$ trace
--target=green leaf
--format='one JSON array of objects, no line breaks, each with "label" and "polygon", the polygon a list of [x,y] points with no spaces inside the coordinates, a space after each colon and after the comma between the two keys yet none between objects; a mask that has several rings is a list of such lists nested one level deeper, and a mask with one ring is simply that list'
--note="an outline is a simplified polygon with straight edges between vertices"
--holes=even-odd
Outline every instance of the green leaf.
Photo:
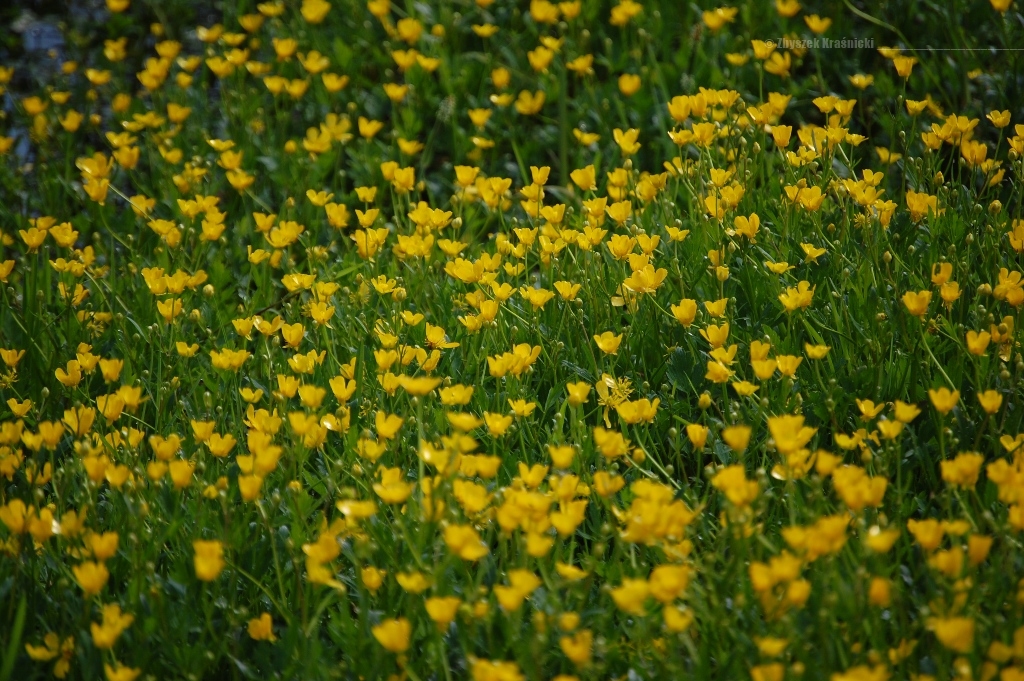
[{"label": "green leaf", "polygon": [[0,681],[10,681],[13,672],[16,656],[20,646],[27,610],[27,600],[25,595],[22,595],[11,631],[11,638],[8,644],[5,654],[2,667],[0,667]]}]

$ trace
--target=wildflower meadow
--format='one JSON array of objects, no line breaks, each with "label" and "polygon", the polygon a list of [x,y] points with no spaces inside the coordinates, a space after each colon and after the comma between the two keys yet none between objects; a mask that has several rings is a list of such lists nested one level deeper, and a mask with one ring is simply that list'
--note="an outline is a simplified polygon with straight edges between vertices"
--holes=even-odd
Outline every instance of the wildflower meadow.
[{"label": "wildflower meadow", "polygon": [[723,6],[674,0],[75,0],[0,7],[0,680],[329,679],[436,681],[747,679],[754,681],[1024,681],[1024,280],[1024,8],[1011,0],[774,0]]}]

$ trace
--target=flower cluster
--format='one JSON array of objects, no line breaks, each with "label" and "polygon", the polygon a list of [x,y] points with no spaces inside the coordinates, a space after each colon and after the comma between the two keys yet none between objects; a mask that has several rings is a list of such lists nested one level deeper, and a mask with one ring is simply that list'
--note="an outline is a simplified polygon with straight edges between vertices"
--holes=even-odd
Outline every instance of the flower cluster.
[{"label": "flower cluster", "polygon": [[[850,5],[823,17],[795,0],[699,8],[678,2],[285,0],[219,6],[106,0],[104,9],[67,15],[67,41],[44,55],[24,33],[26,56],[0,56],[0,470],[0,641],[2,678],[350,678],[515,680],[624,678],[825,679],[1024,679],[1024,549],[1024,357],[1021,353],[1024,141],[1017,59],[1024,33],[1009,0],[995,0],[897,28]],[[942,58],[913,46],[872,47],[905,34],[958,47]]]}]

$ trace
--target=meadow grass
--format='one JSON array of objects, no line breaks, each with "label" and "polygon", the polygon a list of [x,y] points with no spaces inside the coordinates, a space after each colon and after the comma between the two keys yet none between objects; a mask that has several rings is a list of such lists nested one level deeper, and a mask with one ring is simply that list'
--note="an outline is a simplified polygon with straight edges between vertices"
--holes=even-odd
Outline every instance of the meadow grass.
[{"label": "meadow grass", "polygon": [[[1024,19],[1010,0],[870,3],[749,2],[722,8],[677,2],[504,0],[224,2],[112,0],[79,5],[53,20],[2,10],[9,31],[0,43],[0,652],[0,678],[167,679],[714,679],[870,681],[1024,678],[1024,440],[1021,344],[1024,147]],[[32,26],[58,30],[63,41],[35,46]]]}]

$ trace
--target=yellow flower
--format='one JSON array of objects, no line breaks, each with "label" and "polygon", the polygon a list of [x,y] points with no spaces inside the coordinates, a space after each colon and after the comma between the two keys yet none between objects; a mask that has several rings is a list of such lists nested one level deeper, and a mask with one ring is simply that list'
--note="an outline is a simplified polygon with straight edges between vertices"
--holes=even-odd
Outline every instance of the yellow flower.
[{"label": "yellow flower", "polygon": [[254,640],[260,640],[272,642],[276,641],[277,639],[273,632],[273,623],[270,613],[264,612],[257,618],[250,619],[248,623],[248,634]]},{"label": "yellow flower", "polygon": [[901,56],[894,57],[893,64],[898,74],[898,75],[906,79],[910,76],[914,65],[917,63],[917,59],[913,57]]},{"label": "yellow flower", "polygon": [[652,571],[649,578],[650,593],[656,599],[665,604],[669,604],[681,596],[688,586],[691,575],[690,568],[684,565],[665,564],[655,567]]},{"label": "yellow flower", "polygon": [[660,398],[656,398],[652,401],[646,398],[643,398],[639,400],[631,402],[622,402],[615,407],[618,414],[627,424],[634,424],[642,422],[649,422],[653,421],[660,403]]},{"label": "yellow flower", "polygon": [[801,6],[798,0],[775,0],[775,5],[777,12],[781,17],[790,18],[796,15],[800,11]]},{"label": "yellow flower", "polygon": [[709,360],[707,363],[707,371],[704,378],[715,383],[723,383],[727,382],[729,378],[733,376],[735,372],[728,368],[726,365],[719,361]]},{"label": "yellow flower", "polygon": [[24,417],[31,409],[33,405],[33,401],[27,399],[20,403],[13,397],[7,400],[8,407],[10,408],[15,417],[20,418]]},{"label": "yellow flower", "polygon": [[513,400],[509,398],[508,402],[514,414],[520,417],[528,417],[535,409],[538,403],[534,402],[528,402],[522,399]]},{"label": "yellow flower", "polygon": [[596,175],[595,166],[591,164],[581,169],[573,170],[570,174],[572,181],[578,186],[580,190],[586,192],[596,189]]},{"label": "yellow flower", "polygon": [[679,606],[670,606],[663,609],[663,617],[666,629],[673,632],[680,633],[686,631],[695,619],[692,611],[686,608]]},{"label": "yellow flower", "polygon": [[[797,287],[788,287],[785,292],[779,295],[779,299],[783,306],[787,312],[792,312],[798,309],[807,308],[812,304],[815,288],[811,288],[809,281],[800,281]],[[814,256],[814,258],[824,252],[824,249],[814,249],[821,251]],[[810,259],[811,254],[807,253]]]},{"label": "yellow flower", "polygon": [[888,480],[881,476],[870,477],[863,468],[847,465],[833,471],[833,484],[836,492],[845,504],[854,512],[858,512],[867,506],[876,507],[881,504],[888,485]]},{"label": "yellow flower", "polygon": [[361,115],[357,120],[358,129],[360,136],[369,139],[374,137],[383,127],[383,123],[379,121],[367,119]]},{"label": "yellow flower", "polygon": [[812,32],[819,35],[825,33],[832,24],[832,20],[828,18],[823,18],[816,14],[815,14],[804,17],[805,23]]},{"label": "yellow flower", "polygon": [[485,412],[483,417],[489,433],[493,437],[498,437],[503,436],[513,422],[513,417],[509,415],[487,412]]},{"label": "yellow flower", "polygon": [[119,542],[119,535],[115,532],[106,532],[101,534],[90,533],[87,537],[86,542],[95,559],[102,562],[107,560],[115,555]]},{"label": "yellow flower", "polygon": [[64,410],[64,417],[62,421],[71,433],[79,437],[87,435],[91,430],[95,419],[96,411],[95,409],[83,407]]},{"label": "yellow flower", "polygon": [[760,218],[756,213],[752,213],[749,217],[743,216],[738,216],[734,218],[735,233],[744,236],[752,243],[756,241],[756,236],[760,228]]},{"label": "yellow flower", "polygon": [[253,474],[247,475],[239,475],[238,479],[238,483],[241,497],[244,501],[251,502],[255,501],[259,498],[263,480],[261,476]]},{"label": "yellow flower", "polygon": [[776,357],[778,371],[785,376],[792,377],[796,372],[803,359],[802,357],[787,355],[780,355]]},{"label": "yellow flower", "polygon": [[613,131],[613,136],[616,143],[619,147],[623,155],[630,156],[638,152],[641,146],[637,141],[639,134],[639,130],[632,128],[624,131],[616,127]]},{"label": "yellow flower", "polygon": [[687,438],[688,438],[695,450],[703,449],[706,443],[709,432],[709,430],[706,426],[699,424],[687,424],[686,429]]},{"label": "yellow flower", "polygon": [[651,590],[646,579],[624,578],[620,586],[611,589],[610,593],[617,607],[624,612],[637,616],[645,615],[644,604]]},{"label": "yellow flower", "polygon": [[4,506],[0,506],[0,521],[9,529],[12,534],[18,535],[26,532],[26,522],[30,510],[22,500],[18,499],[13,499]]},{"label": "yellow flower", "polygon": [[70,668],[70,661],[74,655],[74,637],[68,637],[62,640],[55,632],[49,632],[44,637],[42,646],[37,646],[26,644],[25,649],[30,658],[37,661],[48,661],[59,658],[53,669],[54,676],[59,679],[66,677]]},{"label": "yellow flower", "polygon": [[530,116],[538,114],[546,101],[546,95],[544,91],[539,90],[534,93],[524,90],[519,93],[515,105],[515,109],[520,115]]},{"label": "yellow flower", "polygon": [[383,467],[379,469],[381,481],[373,484],[374,492],[387,504],[400,504],[405,502],[412,493],[415,487],[414,483],[402,481],[403,473],[402,468],[389,468]]},{"label": "yellow flower", "polygon": [[702,16],[703,22],[707,28],[713,32],[720,30],[725,25],[734,21],[739,9],[734,7],[722,7],[711,10],[707,10],[703,11]]},{"label": "yellow flower", "polygon": [[573,663],[579,667],[583,667],[589,664],[591,660],[593,641],[593,633],[588,629],[583,629],[570,636],[564,636],[559,639],[559,644],[562,651]]},{"label": "yellow flower", "polygon": [[984,462],[984,456],[975,452],[959,453],[953,460],[941,462],[941,472],[943,480],[951,486],[966,488],[973,488],[977,481],[981,467]]},{"label": "yellow flower", "polygon": [[671,311],[677,321],[685,327],[689,327],[695,319],[697,308],[697,304],[695,300],[689,299],[682,299],[678,305],[671,305]]},{"label": "yellow flower", "polygon": [[421,593],[431,586],[431,581],[420,572],[413,572],[411,573],[399,573],[395,576],[399,584],[405,591],[416,594]]},{"label": "yellow flower", "polygon": [[398,378],[399,386],[409,394],[415,396],[423,396],[432,392],[441,382],[441,378],[423,377],[412,377],[403,375]]},{"label": "yellow flower", "polygon": [[661,268],[655,270],[652,265],[648,264],[642,268],[635,271],[626,279],[623,282],[623,287],[635,293],[644,294],[655,292],[661,285],[667,276],[667,269]]},{"label": "yellow flower", "polygon": [[864,539],[865,544],[868,548],[877,553],[885,553],[889,551],[899,537],[900,533],[899,529],[894,529],[882,530],[879,526],[875,525],[868,530],[867,536]]},{"label": "yellow flower", "polygon": [[474,562],[487,555],[489,551],[476,530],[471,525],[451,525],[445,528],[444,539],[446,544],[450,550],[464,560]]},{"label": "yellow flower", "polygon": [[969,653],[973,647],[974,640],[975,622],[971,617],[959,617],[930,618],[927,623],[928,628],[932,630],[941,644],[948,649],[958,653]]},{"label": "yellow flower", "polygon": [[384,648],[390,652],[398,654],[408,651],[411,632],[411,625],[408,619],[404,618],[383,620],[379,625],[372,627],[373,636]]},{"label": "yellow flower", "polygon": [[372,566],[368,566],[360,569],[360,579],[364,586],[372,593],[376,593],[382,584],[386,572]]},{"label": "yellow flower", "polygon": [[423,31],[423,26],[417,19],[410,17],[404,17],[398,21],[395,28],[399,37],[408,44],[412,45],[418,42]]},{"label": "yellow flower", "polygon": [[760,40],[752,40],[751,43],[755,58],[759,60],[766,60],[776,48],[775,42],[768,42]]},{"label": "yellow flower", "polygon": [[929,389],[928,393],[931,401],[936,410],[944,415],[950,412],[956,405],[959,399],[960,393],[958,390],[951,391],[947,388],[943,387],[938,389]]},{"label": "yellow flower", "polygon": [[758,637],[754,636],[754,641],[760,653],[766,657],[771,658],[775,658],[782,654],[790,642],[786,639],[771,637]]},{"label": "yellow flower", "polygon": [[921,412],[920,408],[913,404],[905,403],[897,399],[894,404],[894,411],[893,415],[895,419],[903,423],[909,423],[917,417]]},{"label": "yellow flower", "polygon": [[601,334],[592,336],[599,349],[606,354],[617,354],[620,345],[623,338],[623,334],[615,335],[612,331],[607,331]]},{"label": "yellow flower", "polygon": [[620,476],[616,475],[612,475],[604,471],[600,471],[594,474],[594,483],[595,491],[601,496],[606,498],[613,495],[622,489],[625,484],[625,480]]},{"label": "yellow flower", "polygon": [[535,310],[541,309],[556,295],[551,291],[541,288],[534,288],[530,286],[524,286],[520,288],[520,295],[530,303]]},{"label": "yellow flower", "polygon": [[891,604],[891,581],[880,577],[875,577],[871,580],[868,592],[868,599],[871,604],[877,607],[886,608]]},{"label": "yellow flower", "polygon": [[90,596],[98,594],[103,588],[109,579],[109,572],[104,564],[100,562],[90,561],[86,561],[73,567],[72,570],[76,581],[82,589],[86,596]]},{"label": "yellow flower", "polygon": [[319,24],[324,20],[331,8],[331,4],[323,0],[303,0],[301,8],[301,14],[306,21],[311,24]]},{"label": "yellow flower", "polygon": [[802,243],[800,245],[805,254],[805,262],[817,262],[817,258],[826,253],[826,249],[816,247],[812,244]]},{"label": "yellow flower", "polygon": [[905,424],[899,420],[891,421],[882,418],[877,425],[878,429],[884,439],[891,440],[896,439],[902,432]]},{"label": "yellow flower", "polygon": [[626,73],[619,76],[618,83],[620,92],[627,97],[634,95],[640,88],[642,83],[639,75]]},{"label": "yellow flower", "polygon": [[[787,196],[790,201],[799,205],[805,210],[812,212],[817,211],[821,206],[825,198],[825,196],[820,187],[816,186],[809,187],[789,186],[785,186],[784,190]],[[809,257],[808,246],[802,244],[802,248]],[[812,250],[814,246],[809,246]]]},{"label": "yellow flower", "polygon": [[805,343],[804,347],[807,357],[812,360],[821,360],[827,355],[831,348],[830,346],[824,345],[813,345]]},{"label": "yellow flower", "polygon": [[759,486],[757,481],[747,480],[743,465],[736,464],[722,468],[712,479],[712,485],[724,493],[728,499],[734,506],[741,507],[747,506],[756,499],[759,492]]},{"label": "yellow flower", "polygon": [[792,126],[772,126],[771,133],[776,146],[782,149],[788,147],[792,133]]},{"label": "yellow flower", "polygon": [[425,607],[430,617],[435,623],[440,631],[446,631],[450,623],[455,619],[458,609],[462,602],[458,597],[452,596],[446,597],[434,597],[426,599],[425,603]]},{"label": "yellow flower", "polygon": [[237,371],[252,354],[245,350],[238,350],[224,349],[219,351],[215,350],[210,350],[211,363],[214,368],[231,371]]},{"label": "yellow flower", "polygon": [[977,332],[972,330],[967,332],[966,337],[966,343],[969,353],[980,356],[984,355],[991,340],[991,334],[987,331]]},{"label": "yellow flower", "polygon": [[875,404],[872,400],[864,399],[857,399],[856,402],[861,415],[861,420],[868,421],[876,417],[885,407],[884,403]]},{"label": "yellow flower", "polygon": [[567,281],[557,281],[554,285],[556,290],[563,300],[570,301],[575,300],[582,286],[581,284],[577,284]]},{"label": "yellow flower", "polygon": [[99,365],[105,382],[116,382],[119,378],[124,365],[123,359],[99,359]]},{"label": "yellow flower", "polygon": [[1002,395],[997,390],[988,390],[977,393],[978,400],[984,411],[989,414],[994,414],[999,411],[1003,401]]},{"label": "yellow flower", "polygon": [[[472,662],[471,677],[473,681],[525,681],[526,677],[521,672],[518,665],[514,662],[481,660],[474,658]],[[556,7],[550,3],[545,4]],[[532,5],[540,4],[536,2]]]},{"label": "yellow flower", "polygon": [[708,341],[712,348],[719,348],[724,345],[728,338],[730,327],[728,321],[720,326],[718,325],[708,325],[705,329],[701,329],[700,333],[703,338]]},{"label": "yellow flower", "polygon": [[531,571],[524,569],[516,569],[509,572],[509,586],[498,585],[494,587],[494,592],[502,608],[510,612],[516,611],[521,607],[523,600],[541,585],[540,579]]},{"label": "yellow flower", "polygon": [[591,387],[587,382],[582,382],[571,383],[567,384],[568,399],[570,406],[577,407],[587,402]]},{"label": "yellow flower", "polygon": [[940,546],[945,531],[942,523],[934,519],[928,519],[921,521],[910,519],[907,523],[908,529],[914,537],[918,544],[926,551],[931,552]]},{"label": "yellow flower", "polygon": [[114,666],[104,663],[104,670],[107,681],[134,681],[141,673],[141,669],[135,668],[129,668],[118,663]]},{"label": "yellow flower", "polygon": [[931,291],[925,290],[917,292],[908,291],[903,295],[902,300],[905,306],[910,313],[915,316],[920,317],[926,314],[932,295]]},{"label": "yellow flower", "polygon": [[752,431],[749,426],[741,425],[733,425],[722,430],[722,438],[735,452],[742,452],[748,446]]},{"label": "yellow flower", "polygon": [[817,429],[809,427],[804,425],[804,417],[799,415],[785,415],[768,418],[768,426],[776,447],[779,452],[784,455],[792,454],[804,448],[813,436]]},{"label": "yellow flower", "polygon": [[471,27],[474,33],[478,36],[485,39],[491,37],[498,32],[499,28],[498,26],[491,24],[473,24]]},{"label": "yellow flower", "polygon": [[765,63],[764,70],[769,73],[784,78],[788,77],[792,63],[791,53],[787,51],[783,53],[773,52]]},{"label": "yellow flower", "polygon": [[930,195],[924,192],[917,192],[908,189],[906,195],[907,208],[910,212],[912,221],[918,222],[930,214],[939,215],[942,211],[939,210],[936,195]]},{"label": "yellow flower", "polygon": [[194,565],[196,577],[203,581],[214,581],[225,567],[223,543],[217,540],[197,540],[193,542],[194,556]]},{"label": "yellow flower", "polygon": [[169,470],[175,489],[181,490],[189,486],[191,482],[195,467],[195,463],[182,459],[175,459],[169,463]]},{"label": "yellow flower", "polygon": [[375,424],[378,437],[389,440],[394,438],[404,422],[404,419],[394,414],[388,414],[382,411],[377,411],[375,418]]},{"label": "yellow flower", "polygon": [[82,377],[81,366],[78,360],[70,360],[64,369],[60,368],[56,369],[55,375],[59,382],[69,388],[73,388],[77,386]]},{"label": "yellow flower", "polygon": [[130,614],[122,614],[120,606],[115,603],[102,606],[102,624],[91,623],[90,628],[94,645],[98,648],[108,650],[112,648],[120,636],[134,621],[134,616]]},{"label": "yellow flower", "polygon": [[993,537],[974,534],[968,539],[968,552],[971,565],[979,565],[985,561],[993,544]]}]

